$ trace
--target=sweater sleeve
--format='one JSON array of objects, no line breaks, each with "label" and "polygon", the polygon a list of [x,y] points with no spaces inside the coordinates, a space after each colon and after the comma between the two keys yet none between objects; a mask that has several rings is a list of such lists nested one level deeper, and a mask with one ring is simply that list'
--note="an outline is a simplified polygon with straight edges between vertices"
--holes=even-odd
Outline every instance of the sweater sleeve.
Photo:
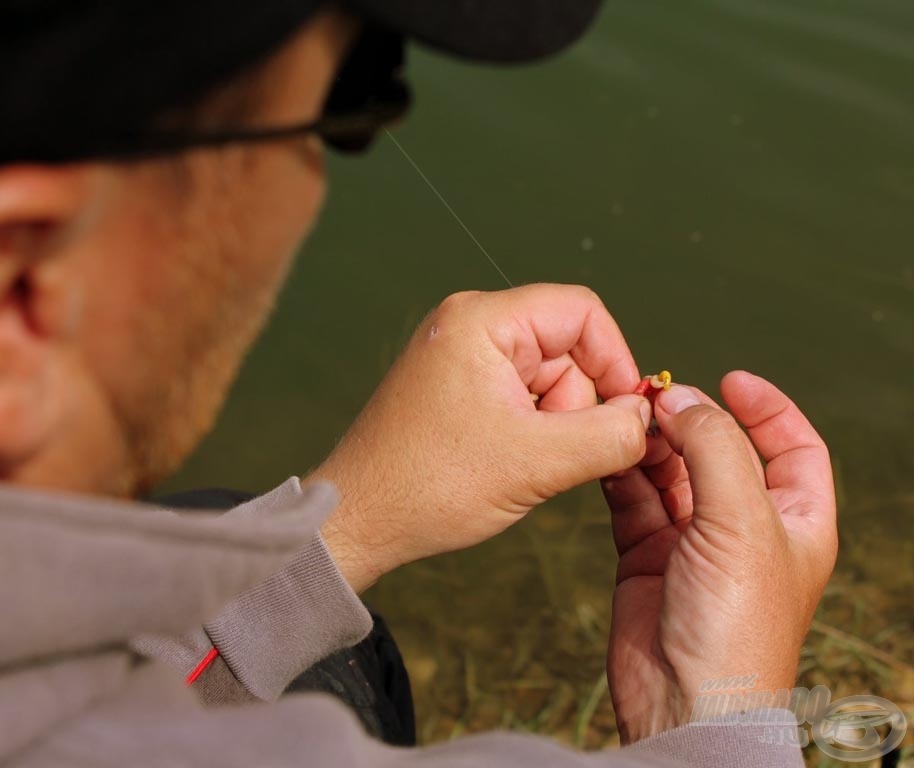
[{"label": "sweater sleeve", "polygon": [[[504,733],[488,733],[422,749],[397,750],[370,739],[342,704],[320,695],[289,696],[270,709],[231,706],[217,711],[187,713],[171,722],[155,718],[156,730],[150,732],[147,718],[123,720],[117,708],[74,727],[67,736],[77,742],[92,741],[91,753],[98,757],[97,744],[106,741],[104,755],[130,761],[135,766],[158,765],[154,754],[159,745],[174,758],[176,744],[190,751],[181,757],[227,766],[246,765],[256,758],[276,766],[299,765],[306,754],[314,768],[379,768],[414,765],[418,768],[460,768],[467,765],[489,765],[500,768],[693,768],[803,768],[795,718],[787,710],[766,710],[746,724],[738,716],[684,726],[644,740],[617,752],[579,753],[542,737]],[[372,628],[371,616],[340,574],[317,530],[290,565],[233,600],[218,616],[182,638],[144,638],[133,645],[144,653],[170,662],[187,674],[214,645],[221,656],[200,680],[203,697],[210,704],[238,705],[255,698],[274,702],[301,671],[333,652],[361,641]],[[230,516],[253,518],[283,513],[300,506],[318,520],[335,506],[337,496],[331,486],[310,486],[305,492],[295,477],[271,492],[226,513]]]},{"label": "sweater sleeve", "polygon": [[717,766],[735,768],[753,768],[760,766],[804,768],[800,746],[805,745],[806,733],[798,728],[796,718],[790,711],[781,709],[759,709],[745,714],[737,714],[702,722],[697,722],[664,732],[631,745],[623,750],[635,754],[647,754],[676,760],[679,765],[701,768]]},{"label": "sweater sleeve", "polygon": [[[340,573],[315,526],[310,539],[290,564],[257,586],[236,597],[216,616],[198,629],[179,638],[145,637],[132,642],[134,649],[148,656],[165,660],[187,675],[213,646],[217,649],[224,665],[249,693],[262,700],[275,701],[295,677],[316,662],[336,651],[357,644],[371,631],[371,615]],[[258,518],[282,514],[286,516],[298,509],[313,519],[325,517],[337,503],[336,489],[326,484],[311,485],[305,492],[297,478],[292,478],[272,491],[225,514],[229,517]],[[219,669],[220,685],[213,688],[201,679],[208,704],[228,703],[218,691],[226,691],[224,670]]]},{"label": "sweater sleeve", "polygon": [[161,680],[143,681],[138,674],[133,688],[118,698],[57,730],[11,765],[15,768],[42,768],[48,765],[70,768],[91,765],[95,768],[219,765],[223,768],[247,768],[252,765],[291,768],[305,765],[315,768],[467,768],[474,765],[495,768],[706,768],[799,768],[802,764],[798,747],[784,749],[765,743],[743,751],[759,734],[746,725],[728,724],[716,726],[712,737],[697,736],[700,730],[690,730],[669,739],[664,734],[641,743],[641,748],[586,753],[573,750],[544,737],[510,733],[486,733],[424,748],[393,748],[366,736],[354,715],[333,698],[316,694],[287,696],[272,706],[252,705],[210,710],[178,708],[172,701],[164,705],[154,701],[150,688]]}]

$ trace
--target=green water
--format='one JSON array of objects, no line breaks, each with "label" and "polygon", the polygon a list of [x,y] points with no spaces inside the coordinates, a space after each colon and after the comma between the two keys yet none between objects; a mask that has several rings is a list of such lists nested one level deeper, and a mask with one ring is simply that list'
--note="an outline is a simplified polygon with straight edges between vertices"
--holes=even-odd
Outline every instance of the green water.
[{"label": "green water", "polygon": [[[854,579],[874,582],[909,606],[914,579],[914,182],[914,2],[904,0],[613,0],[585,41],[559,60],[528,68],[500,70],[465,65],[415,51],[409,66],[419,99],[413,116],[395,135],[513,282],[584,282],[599,292],[624,330],[643,371],[669,367],[677,377],[715,392],[721,374],[739,366],[771,378],[806,410],[833,450],[842,505],[842,568]],[[321,224],[304,250],[273,322],[251,356],[219,426],[172,485],[227,485],[263,490],[318,463],[351,422],[419,318],[446,294],[466,288],[499,289],[506,284],[391,142],[385,138],[366,159],[330,161],[331,196]],[[563,533],[594,529],[561,552],[547,555],[573,580],[586,577],[573,563],[612,562],[604,514],[595,495],[587,491],[556,500],[536,519],[476,552],[420,566],[376,594],[396,625],[447,624],[454,593],[504,577],[504,595],[467,597],[467,616],[491,635],[508,632],[495,612],[548,600],[572,603],[577,590],[543,574],[538,527]],[[608,592],[608,570],[588,586]],[[411,600],[397,600],[393,588],[408,591]]]}]

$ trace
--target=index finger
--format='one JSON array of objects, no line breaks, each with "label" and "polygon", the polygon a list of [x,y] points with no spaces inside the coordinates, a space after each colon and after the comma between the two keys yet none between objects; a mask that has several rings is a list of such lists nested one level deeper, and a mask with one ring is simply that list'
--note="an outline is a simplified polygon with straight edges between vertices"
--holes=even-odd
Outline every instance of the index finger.
[{"label": "index finger", "polygon": [[820,497],[825,497],[834,505],[834,486],[828,450],[823,440],[799,409],[786,395],[764,379],[744,371],[735,371],[726,375],[721,383],[722,396],[734,415],[746,428],[751,440],[767,464],[765,472],[768,489],[784,488],[795,489]]},{"label": "index finger", "polygon": [[637,367],[620,329],[596,293],[583,286],[551,284],[533,284],[489,295],[490,305],[490,319],[487,324],[490,337],[498,349],[511,360],[525,383],[532,381],[542,361],[569,355],[584,374],[594,381],[597,393],[604,399],[631,393],[640,381]]}]

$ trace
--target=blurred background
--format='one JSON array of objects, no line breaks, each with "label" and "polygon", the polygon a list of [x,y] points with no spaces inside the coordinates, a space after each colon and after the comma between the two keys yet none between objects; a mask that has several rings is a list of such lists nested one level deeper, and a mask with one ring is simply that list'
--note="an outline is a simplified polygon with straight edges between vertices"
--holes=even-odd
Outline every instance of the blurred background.
[{"label": "blurred background", "polygon": [[[716,395],[720,376],[743,367],[770,378],[794,398],[826,438],[833,454],[840,507],[842,549],[837,569],[803,653],[802,681],[829,686],[835,698],[864,692],[885,696],[914,717],[914,186],[914,2],[900,0],[611,0],[588,38],[558,60],[517,70],[467,66],[413,49],[409,68],[418,98],[414,114],[394,135],[514,283],[550,281],[588,284],[601,295],[623,329],[644,372],[665,368]],[[220,424],[168,490],[217,485],[260,492],[319,463],[350,424],[422,316],[447,294],[467,288],[497,290],[506,284],[387,136],[366,159],[330,159],[331,194],[322,222],[304,250],[271,325],[250,358]],[[415,687],[421,741],[432,742],[495,727],[543,732],[591,749],[618,742],[603,673],[615,561],[608,516],[598,489],[589,488],[559,498],[498,539],[472,551],[413,565],[385,579],[365,599],[385,614],[403,648]],[[830,764],[814,747],[806,756],[811,765]],[[900,764],[914,765],[911,733]]]}]

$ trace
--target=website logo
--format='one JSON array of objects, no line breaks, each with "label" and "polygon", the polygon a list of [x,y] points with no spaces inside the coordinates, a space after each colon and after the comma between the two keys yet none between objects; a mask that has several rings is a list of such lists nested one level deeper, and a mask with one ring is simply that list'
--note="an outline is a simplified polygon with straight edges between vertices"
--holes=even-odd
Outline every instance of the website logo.
[{"label": "website logo", "polygon": [[[884,756],[900,745],[906,733],[907,724],[904,715],[898,706],[886,699],[870,695],[857,695],[840,699],[830,704],[823,718],[812,724],[812,736],[819,749],[827,755],[836,759],[849,762],[869,761]],[[886,734],[882,736],[877,729],[885,725]]]},{"label": "website logo", "polygon": [[874,695],[854,695],[832,702],[830,689],[820,685],[812,689],[798,688],[775,691],[756,690],[757,674],[703,681],[692,711],[691,722],[693,726],[724,726],[738,724],[763,728],[759,739],[763,743],[804,747],[808,746],[810,733],[800,726],[810,724],[812,738],[819,749],[831,758],[847,762],[865,762],[884,756],[900,745],[906,733],[907,723],[903,711],[892,702]]}]

